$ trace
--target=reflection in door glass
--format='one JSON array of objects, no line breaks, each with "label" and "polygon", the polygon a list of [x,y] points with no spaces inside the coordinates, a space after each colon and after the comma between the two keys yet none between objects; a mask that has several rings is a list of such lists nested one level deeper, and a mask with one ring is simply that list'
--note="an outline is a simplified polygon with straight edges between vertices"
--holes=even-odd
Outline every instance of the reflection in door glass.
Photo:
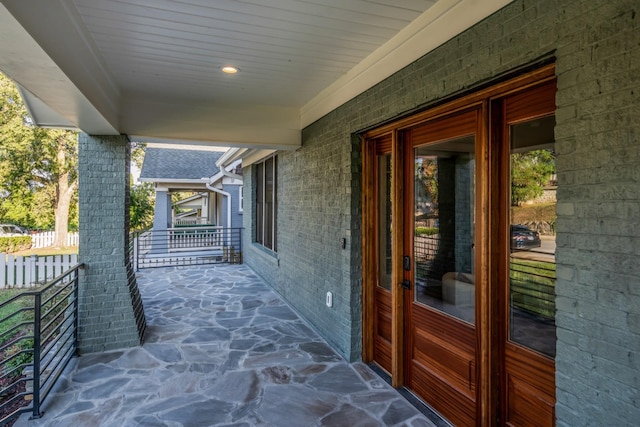
[{"label": "reflection in door glass", "polygon": [[385,154],[377,156],[377,168],[378,192],[377,196],[378,224],[378,281],[378,286],[391,291],[391,271],[392,267],[391,252],[391,158],[390,154]]},{"label": "reflection in door glass", "polygon": [[510,126],[511,144],[511,185],[509,289],[509,340],[551,357],[555,357],[555,237],[556,187],[554,137],[555,118],[551,116]]},{"label": "reflection in door glass", "polygon": [[414,170],[414,223],[415,301],[421,303],[470,323],[474,323],[475,315],[475,284],[473,260],[474,220],[474,137],[465,137],[416,148]]}]

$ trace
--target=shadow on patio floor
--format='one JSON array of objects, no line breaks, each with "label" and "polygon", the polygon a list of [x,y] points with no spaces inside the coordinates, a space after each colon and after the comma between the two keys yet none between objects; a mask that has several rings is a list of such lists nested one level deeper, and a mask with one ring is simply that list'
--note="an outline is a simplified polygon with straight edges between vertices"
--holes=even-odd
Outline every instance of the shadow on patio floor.
[{"label": "shadow on patio floor", "polygon": [[149,327],[143,347],[89,355],[78,358],[44,406],[45,414],[40,420],[28,421],[28,414],[22,417],[15,426],[115,426],[184,427],[207,426],[434,426],[431,422],[362,363],[348,364],[336,353],[247,266],[215,266],[175,267],[144,270],[137,275]]}]

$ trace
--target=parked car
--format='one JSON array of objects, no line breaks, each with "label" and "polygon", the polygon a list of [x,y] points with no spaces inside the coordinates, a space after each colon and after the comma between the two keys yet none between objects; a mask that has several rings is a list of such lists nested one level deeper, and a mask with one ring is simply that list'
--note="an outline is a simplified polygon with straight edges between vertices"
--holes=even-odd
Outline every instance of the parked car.
[{"label": "parked car", "polygon": [[523,250],[540,247],[541,245],[541,240],[538,232],[532,230],[528,227],[523,225],[516,224],[511,226],[511,250]]},{"label": "parked car", "polygon": [[0,224],[0,237],[5,237],[22,236],[27,234],[27,232],[19,226],[11,224]]}]

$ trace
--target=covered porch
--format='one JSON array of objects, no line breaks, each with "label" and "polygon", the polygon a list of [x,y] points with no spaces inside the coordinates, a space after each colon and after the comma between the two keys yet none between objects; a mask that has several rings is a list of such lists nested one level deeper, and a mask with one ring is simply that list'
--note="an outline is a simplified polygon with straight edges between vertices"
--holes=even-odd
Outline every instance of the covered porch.
[{"label": "covered porch", "polygon": [[210,266],[170,267],[142,270],[137,276],[147,319],[147,329],[144,344],[140,347],[90,354],[76,359],[59,382],[58,388],[45,402],[43,418],[30,421],[28,413],[15,424],[22,427],[48,426],[133,425],[156,426],[288,425],[321,426],[431,426],[436,425],[426,417],[363,363],[347,363],[303,320],[246,265],[217,265]]}]

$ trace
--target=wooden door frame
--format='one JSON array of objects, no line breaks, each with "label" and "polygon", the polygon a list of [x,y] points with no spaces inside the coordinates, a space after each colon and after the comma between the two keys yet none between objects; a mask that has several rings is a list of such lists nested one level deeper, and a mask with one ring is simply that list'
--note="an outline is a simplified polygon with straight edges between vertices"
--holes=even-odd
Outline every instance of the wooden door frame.
[{"label": "wooden door frame", "polygon": [[[498,377],[500,327],[494,321],[501,311],[496,287],[487,285],[500,278],[500,268],[490,268],[489,258],[504,249],[502,239],[489,236],[489,229],[497,226],[503,211],[489,190],[501,188],[500,164],[504,160],[489,146],[498,142],[488,140],[496,123],[490,123],[489,103],[492,98],[504,96],[555,78],[555,64],[550,64],[535,70],[496,84],[476,92],[427,109],[362,134],[363,182],[362,205],[362,246],[363,362],[372,362],[373,352],[373,301],[375,288],[371,285],[376,275],[375,250],[371,244],[371,233],[375,233],[375,218],[373,170],[375,166],[375,153],[370,140],[385,134],[392,133],[392,216],[395,230],[403,230],[402,218],[403,186],[397,172],[401,169],[404,157],[399,136],[403,129],[464,109],[475,103],[481,103],[484,114],[482,120],[482,135],[477,136],[480,149],[476,151],[477,170],[483,170],[476,185],[476,196],[485,202],[476,204],[476,251],[475,258],[477,273],[476,277],[481,280],[480,289],[476,296],[476,317],[478,382],[477,401],[477,425],[493,426],[497,424],[500,381]],[[402,274],[403,233],[393,232],[392,237],[392,363],[391,381],[394,387],[404,386],[403,351],[404,346],[403,333],[404,328]]]},{"label": "wooden door frame", "polygon": [[[510,220],[510,206],[508,194],[511,177],[511,147],[509,139],[509,126],[548,116],[555,113],[555,104],[556,82],[555,76],[538,81],[533,92],[530,87],[513,94],[504,95],[491,100],[492,106],[500,111],[492,114],[499,129],[491,132],[494,146],[492,151],[496,160],[495,169],[499,176],[497,184],[501,188],[492,195],[492,202],[497,208],[496,218],[498,222],[496,229],[500,231],[493,238],[501,258],[494,265],[496,272],[495,280],[506,285],[498,288],[498,317],[501,322],[497,335],[500,339],[497,346],[499,350],[498,371],[505,374],[505,378],[500,378],[498,386],[503,391],[497,395],[501,407],[507,412],[509,407],[507,378],[508,372],[507,366],[508,350],[511,354],[530,355],[525,362],[520,364],[521,369],[530,371],[528,375],[546,378],[539,373],[551,369],[546,361],[540,361],[534,351],[523,346],[509,342],[509,264],[508,255],[511,251],[509,230]],[[546,387],[551,387],[550,381],[544,381]],[[555,359],[552,364],[555,372]],[[555,390],[552,398],[555,402]]]},{"label": "wooden door frame", "polygon": [[[377,166],[375,141],[370,138],[364,138],[362,145],[363,171],[362,211],[363,289],[362,293],[363,303],[363,344],[362,357],[364,362],[369,363],[373,362],[374,354],[374,315],[374,305],[377,268],[377,251],[375,233],[377,233],[377,183],[375,179]],[[392,349],[391,358],[391,381],[393,387],[401,387],[404,383],[402,330],[403,324],[403,290],[400,284],[402,280],[402,233],[393,232],[391,238],[392,255],[391,298],[392,319],[391,342]],[[394,223],[394,230],[402,224],[402,204],[403,198],[402,177],[393,171],[400,171],[402,167],[402,157],[392,153],[401,152],[402,148],[398,140],[398,131],[377,134],[376,139],[391,133],[392,173],[391,177],[392,219],[401,218]]]},{"label": "wooden door frame", "polygon": [[373,362],[374,346],[374,305],[375,291],[374,282],[377,274],[376,270],[375,253],[377,249],[375,246],[376,218],[374,207],[375,203],[374,190],[376,190],[374,169],[375,153],[375,145],[362,137],[362,196],[361,200],[362,210],[362,284],[362,360],[366,363]]},{"label": "wooden door frame", "polygon": [[391,383],[394,388],[404,385],[404,289],[401,284],[403,280],[404,271],[403,270],[402,259],[404,252],[404,237],[402,232],[395,231],[404,229],[404,174],[397,172],[403,170],[404,162],[404,146],[399,130],[394,130],[392,137],[392,177],[391,181],[392,205],[392,219],[394,223],[392,235],[392,290],[391,294],[392,300],[392,341],[391,356],[392,362]]}]

